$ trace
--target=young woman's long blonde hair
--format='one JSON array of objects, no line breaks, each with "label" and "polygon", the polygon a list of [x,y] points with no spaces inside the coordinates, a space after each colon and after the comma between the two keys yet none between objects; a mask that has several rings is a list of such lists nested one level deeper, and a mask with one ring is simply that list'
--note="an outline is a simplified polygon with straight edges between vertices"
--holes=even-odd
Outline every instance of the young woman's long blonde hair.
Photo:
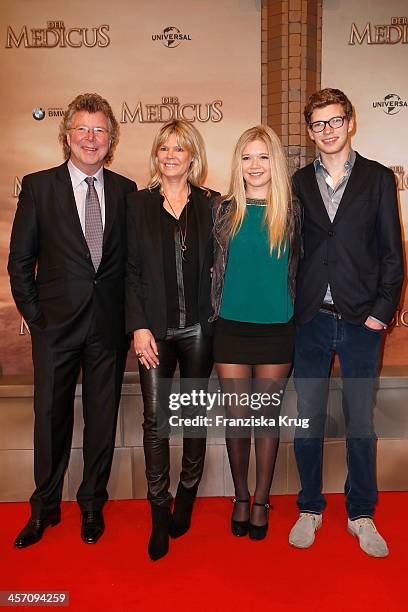
[{"label": "young woman's long blonde hair", "polygon": [[280,140],[274,131],[266,125],[258,125],[247,130],[241,135],[236,145],[233,156],[232,163],[230,184],[228,193],[222,200],[231,200],[231,210],[229,224],[231,237],[235,235],[241,227],[246,211],[246,198],[245,183],[242,171],[242,154],[247,145],[255,140],[260,140],[264,142],[268,150],[271,173],[271,184],[267,199],[264,221],[267,227],[270,249],[270,253],[276,246],[279,258],[282,247],[284,252],[287,245],[286,237],[287,221],[291,199],[291,190],[287,163]]}]

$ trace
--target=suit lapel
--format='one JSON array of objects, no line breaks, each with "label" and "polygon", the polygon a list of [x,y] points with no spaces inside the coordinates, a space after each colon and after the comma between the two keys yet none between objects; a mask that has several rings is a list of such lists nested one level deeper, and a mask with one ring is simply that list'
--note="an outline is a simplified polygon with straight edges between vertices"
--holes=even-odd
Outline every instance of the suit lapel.
[{"label": "suit lapel", "polygon": [[103,238],[103,247],[105,247],[113,227],[116,216],[117,206],[117,194],[116,194],[114,181],[112,175],[108,170],[104,169],[104,187],[105,209],[105,224]]},{"label": "suit lapel", "polygon": [[209,200],[204,191],[191,185],[193,209],[197,225],[198,234],[199,262],[199,269],[201,272],[203,265],[209,238],[210,216],[211,212]]},{"label": "suit lapel", "polygon": [[88,246],[82,229],[76,204],[70,176],[67,166],[67,163],[64,164],[56,168],[56,180],[55,187],[56,195],[55,197],[60,209],[66,218],[67,225],[71,227],[72,235],[80,241],[89,253]]},{"label": "suit lapel", "polygon": [[311,215],[317,223],[326,229],[331,225],[331,222],[321,195],[314,168],[314,164],[312,163],[305,168],[306,178],[304,182],[305,187],[304,189],[307,193],[306,202],[311,202],[312,204],[308,208]]},{"label": "suit lapel", "polygon": [[163,197],[160,193],[159,186],[151,191],[151,199],[147,201],[145,209],[146,230],[149,232],[151,238],[150,242],[152,246],[152,253],[151,253],[159,282],[158,285],[164,289],[163,253],[162,236],[160,225],[160,221],[161,209],[163,201]]}]

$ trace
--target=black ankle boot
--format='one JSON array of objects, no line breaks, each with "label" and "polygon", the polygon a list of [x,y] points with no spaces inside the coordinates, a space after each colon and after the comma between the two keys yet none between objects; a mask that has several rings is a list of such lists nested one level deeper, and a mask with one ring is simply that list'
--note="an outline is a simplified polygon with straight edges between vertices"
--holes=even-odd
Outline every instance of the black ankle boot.
[{"label": "black ankle boot", "polygon": [[152,525],[152,530],[148,545],[148,551],[149,555],[152,560],[157,560],[166,555],[169,549],[169,530],[171,518],[170,508],[166,506],[161,506],[151,503]]},{"label": "black ankle boot", "polygon": [[181,482],[180,482],[177,490],[172,517],[170,525],[170,536],[173,538],[177,538],[185,534],[189,530],[191,523],[191,516],[198,488],[198,485],[188,489],[183,486]]}]

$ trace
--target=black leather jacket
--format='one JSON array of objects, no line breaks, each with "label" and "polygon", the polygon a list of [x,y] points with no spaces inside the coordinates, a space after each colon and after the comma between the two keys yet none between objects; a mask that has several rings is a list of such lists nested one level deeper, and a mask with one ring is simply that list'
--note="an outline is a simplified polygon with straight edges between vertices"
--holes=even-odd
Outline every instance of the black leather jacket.
[{"label": "black leather jacket", "polygon": [[[231,201],[224,201],[220,198],[216,198],[212,206],[214,227],[213,228],[214,254],[212,278],[211,299],[213,314],[209,321],[214,321],[218,318],[221,305],[225,272],[228,260],[229,251],[230,233],[229,213],[231,205]],[[287,223],[287,234],[290,246],[288,265],[288,281],[289,291],[293,301],[295,297],[296,287],[296,274],[302,250],[301,229],[301,210],[299,202],[295,197],[292,200]]]}]

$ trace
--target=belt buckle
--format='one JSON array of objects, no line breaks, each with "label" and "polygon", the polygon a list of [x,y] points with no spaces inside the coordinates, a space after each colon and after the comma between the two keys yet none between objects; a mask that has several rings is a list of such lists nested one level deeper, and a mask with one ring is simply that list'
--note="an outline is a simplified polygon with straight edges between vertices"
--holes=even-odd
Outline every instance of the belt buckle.
[{"label": "belt buckle", "polygon": [[337,310],[334,304],[332,304],[326,303],[328,304],[323,303],[320,308],[322,311],[330,314],[335,318],[340,320],[342,317],[340,313]]}]

